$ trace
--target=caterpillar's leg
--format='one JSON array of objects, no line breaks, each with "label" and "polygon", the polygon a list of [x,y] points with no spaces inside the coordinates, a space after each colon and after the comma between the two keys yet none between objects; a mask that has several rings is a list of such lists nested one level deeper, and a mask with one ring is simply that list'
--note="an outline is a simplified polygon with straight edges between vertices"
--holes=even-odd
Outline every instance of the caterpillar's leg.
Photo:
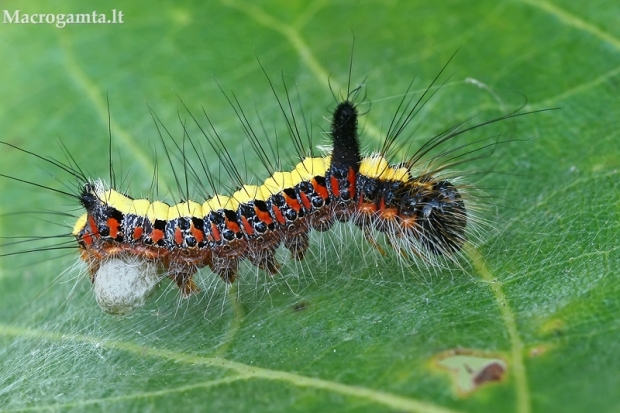
[{"label": "caterpillar's leg", "polygon": [[196,286],[195,282],[193,280],[193,276],[195,273],[195,268],[193,272],[189,269],[185,271],[179,271],[169,272],[169,277],[176,283],[180,290],[183,298],[186,298],[199,292],[200,288]]},{"label": "caterpillar's leg", "polygon": [[239,258],[235,257],[214,257],[210,266],[213,272],[217,274],[224,282],[229,283],[234,282],[237,276],[239,263]]},{"label": "caterpillar's leg", "polygon": [[284,242],[284,246],[291,252],[292,257],[296,260],[302,260],[309,246],[309,235],[305,232],[303,232],[291,237],[285,238]]},{"label": "caterpillar's leg", "polygon": [[258,267],[263,270],[267,271],[270,275],[274,275],[280,271],[281,265],[275,258],[276,249],[272,248],[260,251],[255,254],[251,254],[248,258],[250,262]]},{"label": "caterpillar's leg", "polygon": [[386,254],[385,250],[377,243],[376,238],[370,229],[364,228],[363,232],[365,238],[368,243],[378,251],[381,255],[385,256]]}]

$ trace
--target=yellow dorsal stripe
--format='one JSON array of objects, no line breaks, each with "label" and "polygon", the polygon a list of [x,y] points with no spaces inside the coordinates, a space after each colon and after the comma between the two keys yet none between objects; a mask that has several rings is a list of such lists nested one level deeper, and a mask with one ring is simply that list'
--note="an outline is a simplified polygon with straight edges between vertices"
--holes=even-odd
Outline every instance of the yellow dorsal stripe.
[{"label": "yellow dorsal stripe", "polygon": [[72,233],[76,237],[82,229],[86,226],[88,215],[85,213],[79,217],[74,226]]},{"label": "yellow dorsal stripe", "polygon": [[202,206],[198,203],[194,201],[186,201],[188,202],[179,203],[170,207],[168,211],[168,220],[184,217],[203,217]]},{"label": "yellow dorsal stripe", "polygon": [[136,215],[141,216],[143,217],[147,215],[148,211],[149,208],[151,204],[149,200],[145,199],[137,199],[139,200],[134,200],[130,209],[130,213]]},{"label": "yellow dorsal stripe", "polygon": [[259,186],[253,185],[244,185],[242,188],[234,193],[231,198],[235,199],[239,204],[247,203],[253,200],[262,200],[262,193]]},{"label": "yellow dorsal stripe", "polygon": [[202,212],[206,217],[210,212],[217,211],[223,209],[236,210],[239,204],[236,200],[224,195],[217,195],[212,198],[206,201],[202,205]]},{"label": "yellow dorsal stripe", "polygon": [[391,167],[383,156],[379,155],[375,155],[364,158],[361,163],[359,173],[370,178],[386,180],[407,182],[409,179],[408,169],[404,167],[398,168]]},{"label": "yellow dorsal stripe", "polygon": [[149,205],[146,215],[150,222],[154,224],[156,220],[166,221],[168,218],[169,210],[170,206],[165,203],[156,201]]},{"label": "yellow dorsal stripe", "polygon": [[130,213],[132,209],[133,200],[118,192],[112,189],[104,191],[102,199],[107,205],[115,209],[124,214]]},{"label": "yellow dorsal stripe", "polygon": [[327,158],[305,158],[302,162],[298,163],[295,168],[292,172],[294,184],[296,185],[302,181],[308,181],[317,176],[324,176],[329,165],[326,161]]},{"label": "yellow dorsal stripe", "polygon": [[290,188],[294,186],[293,182],[293,177],[291,172],[275,172],[271,177],[266,180],[262,186],[262,190],[263,194],[269,193],[271,194],[275,194],[281,191],[286,188]]}]

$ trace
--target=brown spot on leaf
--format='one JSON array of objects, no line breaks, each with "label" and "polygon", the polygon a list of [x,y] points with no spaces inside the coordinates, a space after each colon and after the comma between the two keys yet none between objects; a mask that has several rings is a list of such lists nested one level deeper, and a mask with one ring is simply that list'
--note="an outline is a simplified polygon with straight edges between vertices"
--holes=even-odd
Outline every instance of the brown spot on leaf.
[{"label": "brown spot on leaf", "polygon": [[467,349],[458,348],[437,354],[434,359],[436,366],[443,370],[447,370],[450,374],[456,393],[465,396],[470,394],[484,385],[495,382],[501,382],[505,375],[507,368],[507,363],[501,358],[495,355],[484,352]]},{"label": "brown spot on leaf", "polygon": [[496,381],[500,381],[506,369],[500,364],[496,362],[492,362],[486,366],[480,371],[476,375],[473,380],[474,384],[478,386],[487,382]]}]

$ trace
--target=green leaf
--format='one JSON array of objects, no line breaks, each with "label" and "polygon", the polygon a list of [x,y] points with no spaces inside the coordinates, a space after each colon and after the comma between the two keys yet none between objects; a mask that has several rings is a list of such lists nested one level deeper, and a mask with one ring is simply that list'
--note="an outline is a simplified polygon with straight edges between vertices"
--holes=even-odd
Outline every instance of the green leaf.
[{"label": "green leaf", "polygon": [[[19,5],[22,14],[124,11],[124,24],[73,24],[61,29],[49,24],[9,24],[6,20],[19,6],[6,4],[0,49],[0,139],[44,156],[68,162],[68,153],[88,176],[108,179],[108,113],[110,117],[117,186],[137,197],[149,194],[156,157],[159,170],[160,198],[171,202],[180,196],[151,115],[151,109],[177,140],[184,136],[179,117],[197,139],[200,135],[184,105],[206,126],[203,109],[214,123],[236,165],[255,183],[269,176],[249,147],[238,119],[220,89],[237,98],[262,137],[259,117],[285,169],[296,155],[261,64],[283,98],[282,78],[312,129],[313,145],[325,143],[330,111],[346,87],[352,52],[352,85],[364,81],[363,147],[376,150],[411,80],[416,91],[424,90],[458,48],[442,79],[447,81],[409,127],[400,155],[410,153],[430,137],[476,114],[473,123],[506,113],[527,102],[526,111],[561,106],[560,110],[525,116],[465,134],[461,143],[501,135],[494,154],[464,166],[465,172],[487,196],[480,199],[480,218],[489,221],[476,247],[469,247],[462,265],[436,271],[417,267],[390,250],[385,257],[368,244],[359,230],[340,225],[328,233],[314,235],[310,255],[299,264],[282,255],[284,269],[275,279],[246,265],[237,284],[228,289],[206,269],[197,276],[204,292],[184,301],[167,279],[145,308],[126,318],[104,314],[96,305],[87,275],[68,270],[78,258],[73,241],[65,237],[67,249],[43,251],[60,240],[32,240],[0,249],[1,254],[34,249],[38,252],[0,257],[0,411],[277,411],[546,412],[618,411],[620,285],[617,278],[620,210],[618,123],[620,64],[619,6],[609,3],[520,1],[508,2],[394,2],[385,4],[222,1],[200,5],[182,1],[171,4],[90,2],[65,1],[62,5],[35,1]],[[0,237],[68,234],[81,207],[75,199],[3,177],[0,183]],[[76,181],[50,164],[8,147],[1,147],[0,173],[60,190],[75,191]],[[235,187],[203,141],[204,157],[224,193]],[[178,156],[172,159],[177,174],[184,169]]]}]

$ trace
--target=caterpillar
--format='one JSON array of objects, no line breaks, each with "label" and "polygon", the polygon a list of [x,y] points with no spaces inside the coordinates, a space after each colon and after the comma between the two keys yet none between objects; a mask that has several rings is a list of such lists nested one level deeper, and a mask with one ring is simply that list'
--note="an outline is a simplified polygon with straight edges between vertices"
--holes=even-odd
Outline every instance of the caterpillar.
[{"label": "caterpillar", "polygon": [[[245,260],[271,275],[279,273],[281,265],[276,258],[276,252],[281,246],[289,251],[293,259],[302,260],[309,246],[310,231],[327,231],[337,222],[349,222],[360,228],[371,245],[378,234],[384,234],[387,242],[400,252],[433,267],[441,258],[456,261],[476,222],[463,192],[466,187],[451,170],[472,159],[466,156],[479,151],[480,147],[469,150],[471,143],[449,147],[438,155],[428,155],[442,145],[451,144],[457,136],[489,124],[530,113],[517,111],[471,126],[460,123],[431,138],[406,160],[394,163],[389,158],[390,151],[418,112],[434,94],[433,89],[446,67],[447,63],[418,99],[410,96],[411,83],[399,104],[379,152],[362,157],[357,98],[361,87],[351,88],[351,73],[345,96],[339,99],[332,113],[329,132],[332,148],[329,153],[318,156],[306,156],[287,90],[286,100],[282,101],[267,76],[299,155],[299,163],[289,171],[275,171],[260,185],[244,184],[209,117],[211,133],[207,133],[194,116],[190,114],[227,173],[236,182],[238,189],[229,195],[216,194],[202,201],[191,201],[188,194],[176,204],[143,198],[136,199],[114,188],[114,177],[110,160],[110,183],[87,177],[75,163],[55,160],[5,142],[0,143],[46,162],[73,176],[78,182],[77,193],[48,188],[77,200],[85,212],[75,222],[71,233],[95,287],[97,301],[104,310],[115,313],[125,313],[142,304],[163,273],[175,282],[184,298],[199,291],[193,277],[206,266],[226,283],[233,283],[238,275],[240,263]],[[239,104],[227,97],[257,153],[263,152],[262,145]],[[0,173],[4,177],[36,186],[42,185]],[[197,175],[198,166],[184,165],[192,174]],[[185,133],[191,147],[199,154],[194,141]],[[207,167],[202,163],[202,168],[210,180]],[[181,149],[183,164],[187,160]],[[483,148],[497,143],[483,144]]]}]

